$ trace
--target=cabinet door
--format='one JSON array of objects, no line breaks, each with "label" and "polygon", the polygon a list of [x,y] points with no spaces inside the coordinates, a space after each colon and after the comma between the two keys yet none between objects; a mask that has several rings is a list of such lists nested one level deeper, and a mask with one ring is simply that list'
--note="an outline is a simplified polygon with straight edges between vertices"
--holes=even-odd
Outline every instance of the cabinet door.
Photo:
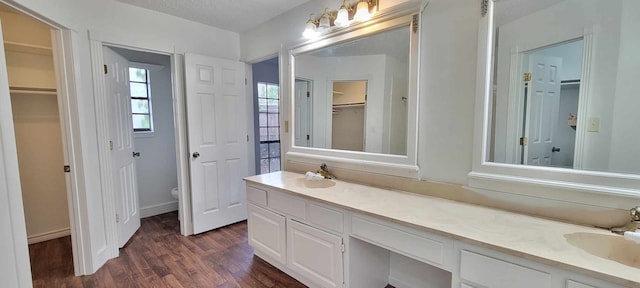
[{"label": "cabinet door", "polygon": [[334,287],[342,287],[343,275],[342,238],[292,220],[287,220],[288,247],[287,252],[287,260],[289,268],[305,277],[321,287],[329,288]]},{"label": "cabinet door", "polygon": [[286,218],[280,215],[259,207],[252,204],[248,204],[248,242],[256,251],[264,254],[283,264],[287,263],[286,262]]}]

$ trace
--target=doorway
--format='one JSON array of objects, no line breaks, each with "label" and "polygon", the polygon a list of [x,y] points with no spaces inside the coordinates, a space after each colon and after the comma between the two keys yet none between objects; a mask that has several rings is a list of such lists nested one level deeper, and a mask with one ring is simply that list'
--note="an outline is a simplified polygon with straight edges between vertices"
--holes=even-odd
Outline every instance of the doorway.
[{"label": "doorway", "polygon": [[[32,267],[32,280],[37,281],[43,271],[50,269],[57,269],[66,275],[73,275],[78,262],[74,259],[73,230],[73,208],[69,207],[71,191],[71,168],[68,164],[66,126],[62,93],[58,86],[58,80],[65,76],[58,74],[58,68],[54,56],[56,51],[53,42],[54,30],[50,26],[5,5],[0,3],[0,15],[9,83],[9,90],[16,144],[23,208]],[[39,261],[45,257],[53,258],[62,268],[52,266],[50,261]],[[57,250],[49,244],[54,242],[61,243],[64,249]]]},{"label": "doorway", "polygon": [[254,96],[254,121],[256,145],[255,149],[256,153],[255,161],[256,173],[262,174],[279,171],[281,170],[280,108],[279,73],[278,56],[252,65]]},{"label": "doorway", "polygon": [[105,77],[106,90],[111,99],[119,99],[111,103],[110,115],[117,121],[112,121],[110,132],[113,145],[111,151],[114,185],[116,196],[118,235],[119,246],[123,247],[140,226],[140,218],[148,217],[178,210],[178,177],[176,156],[173,95],[171,57],[167,55],[113,46],[104,46],[104,57],[108,67]]},{"label": "doorway", "polygon": [[574,153],[576,145],[576,126],[577,122],[582,68],[582,60],[584,41],[580,38],[528,51],[523,54],[524,79],[523,92],[523,105],[520,119],[522,140],[519,158],[521,164],[552,167],[574,168]]},{"label": "doorway", "polygon": [[365,134],[367,82],[366,80],[356,80],[352,81],[333,81],[332,86],[332,143],[331,148],[334,149],[354,151],[364,151],[365,145]]}]

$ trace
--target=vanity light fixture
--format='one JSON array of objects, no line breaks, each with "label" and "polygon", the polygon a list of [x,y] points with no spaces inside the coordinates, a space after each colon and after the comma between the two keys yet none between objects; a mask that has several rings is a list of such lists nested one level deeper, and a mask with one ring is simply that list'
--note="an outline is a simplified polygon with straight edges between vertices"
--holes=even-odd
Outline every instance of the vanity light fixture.
[{"label": "vanity light fixture", "polygon": [[346,3],[350,0],[343,0],[343,3],[337,11],[330,11],[327,7],[320,17],[315,18],[312,13],[307,23],[306,22],[304,31],[302,35],[308,39],[312,39],[324,34],[331,32],[333,27],[343,28],[348,26],[353,22],[364,22],[370,20],[375,11],[379,0],[359,0],[352,3]]}]

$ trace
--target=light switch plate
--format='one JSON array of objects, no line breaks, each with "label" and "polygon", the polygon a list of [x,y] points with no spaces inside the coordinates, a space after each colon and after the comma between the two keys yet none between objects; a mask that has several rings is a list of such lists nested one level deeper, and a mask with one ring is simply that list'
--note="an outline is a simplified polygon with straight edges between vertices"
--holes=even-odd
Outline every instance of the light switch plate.
[{"label": "light switch plate", "polygon": [[590,117],[588,120],[588,127],[587,131],[590,132],[599,132],[600,121],[599,117]]}]

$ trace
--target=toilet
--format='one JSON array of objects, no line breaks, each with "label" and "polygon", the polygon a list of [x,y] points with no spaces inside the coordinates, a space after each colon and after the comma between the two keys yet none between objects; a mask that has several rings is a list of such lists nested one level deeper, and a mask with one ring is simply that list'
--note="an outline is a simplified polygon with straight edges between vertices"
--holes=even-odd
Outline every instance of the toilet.
[{"label": "toilet", "polygon": [[179,198],[178,195],[178,187],[176,187],[172,189],[171,192],[172,197],[177,200]]}]

